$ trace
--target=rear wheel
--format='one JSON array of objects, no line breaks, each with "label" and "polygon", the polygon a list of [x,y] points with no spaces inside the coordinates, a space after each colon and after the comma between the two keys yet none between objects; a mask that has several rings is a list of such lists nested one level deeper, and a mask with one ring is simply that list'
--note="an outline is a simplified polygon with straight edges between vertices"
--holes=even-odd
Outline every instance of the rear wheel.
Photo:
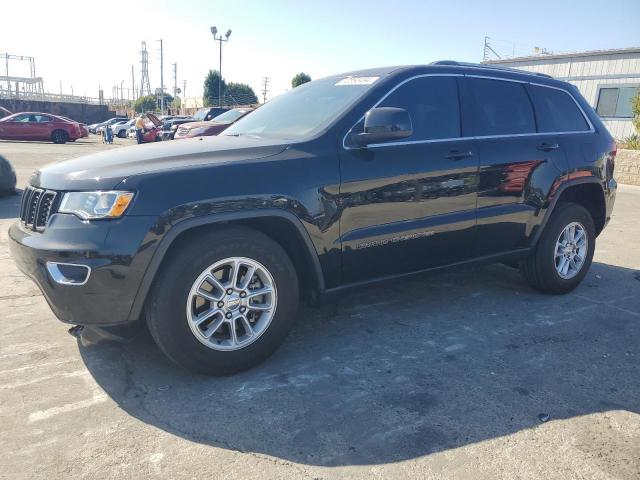
[{"label": "rear wheel", "polygon": [[569,292],[579,285],[586,275],[591,264],[595,248],[595,228],[593,220],[589,212],[579,204],[567,203],[559,206],[553,213],[542,234],[535,249],[523,263],[521,269],[526,280],[535,288],[548,293],[560,294]]},{"label": "rear wheel", "polygon": [[62,130],[55,130],[52,134],[52,139],[53,143],[58,144],[62,144],[66,143],[69,139],[69,137],[66,131]]},{"label": "rear wheel", "polygon": [[260,232],[241,227],[227,227],[220,230],[208,233],[184,243],[172,255],[159,273],[146,306],[147,320],[151,334],[160,348],[170,359],[189,370],[210,375],[224,375],[247,369],[261,362],[277,349],[293,324],[298,306],[298,278],[291,260],[278,244]]}]

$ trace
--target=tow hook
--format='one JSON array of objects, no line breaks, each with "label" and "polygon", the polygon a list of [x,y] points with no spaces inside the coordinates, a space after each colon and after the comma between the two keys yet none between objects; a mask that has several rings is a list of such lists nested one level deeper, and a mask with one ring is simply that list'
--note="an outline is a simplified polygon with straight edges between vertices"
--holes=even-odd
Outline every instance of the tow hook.
[{"label": "tow hook", "polygon": [[79,339],[81,336],[85,327],[81,325],[75,325],[68,330],[68,333],[72,336]]}]

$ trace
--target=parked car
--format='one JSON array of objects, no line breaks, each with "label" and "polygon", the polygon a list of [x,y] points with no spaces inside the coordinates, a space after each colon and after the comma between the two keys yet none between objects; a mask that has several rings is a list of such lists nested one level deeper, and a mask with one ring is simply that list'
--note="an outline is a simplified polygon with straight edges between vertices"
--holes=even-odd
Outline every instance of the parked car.
[{"label": "parked car", "polygon": [[398,277],[498,261],[517,265],[534,288],[553,294],[568,293],[582,281],[591,265],[596,239],[611,217],[617,186],[613,176],[616,145],[600,119],[574,86],[547,76],[479,65],[446,62],[422,66],[371,69],[312,81],[284,93],[228,128],[222,135],[195,141],[116,149],[46,166],[33,175],[23,197],[20,219],[9,230],[11,252],[20,269],[36,281],[59,319],[95,331],[125,329],[144,321],[160,349],[173,361],[196,372],[223,375],[248,368],[267,358],[284,339],[295,320],[299,298],[324,300],[351,287],[377,282],[395,286]]},{"label": "parked car", "polygon": [[33,112],[23,112],[14,114],[4,118],[0,119],[0,139],[11,140],[52,141],[58,144],[62,144],[68,141],[74,141],[79,138],[82,138],[84,134],[81,124],[65,117],[45,113]]},{"label": "parked car", "polygon": [[112,131],[113,135],[123,139],[127,136],[127,132],[131,127],[135,125],[135,118],[130,120],[126,121],[119,122],[112,126]]},{"label": "parked car", "polygon": [[187,116],[179,116],[171,118],[170,120],[163,120],[162,129],[160,133],[160,138],[163,140],[173,140],[177,129],[180,125],[191,122],[195,121],[193,117]]},{"label": "parked car", "polygon": [[113,126],[119,122],[124,121],[128,121],[129,119],[123,116],[118,116],[120,117],[115,117],[102,122],[96,123],[89,125],[89,132],[95,134],[101,134],[101,131],[98,131],[99,128],[104,126],[108,124]]},{"label": "parked car", "polygon": [[[160,135],[162,127],[162,122],[155,114],[151,113],[145,113],[145,130],[143,133],[143,143],[146,143],[160,141],[161,139]],[[129,128],[126,134],[127,138],[136,138],[135,119],[134,120],[133,126]]]},{"label": "parked car", "polygon": [[0,119],[10,115],[12,114],[12,112],[5,108],[0,106]]},{"label": "parked car", "polygon": [[227,128],[255,109],[252,107],[247,107],[243,108],[234,108],[220,115],[209,121],[197,122],[192,122],[181,125],[177,128],[174,139],[181,139],[202,136],[214,136],[219,134]]},{"label": "parked car", "polygon": [[0,197],[14,194],[16,186],[16,176],[15,171],[9,161],[0,154]]}]

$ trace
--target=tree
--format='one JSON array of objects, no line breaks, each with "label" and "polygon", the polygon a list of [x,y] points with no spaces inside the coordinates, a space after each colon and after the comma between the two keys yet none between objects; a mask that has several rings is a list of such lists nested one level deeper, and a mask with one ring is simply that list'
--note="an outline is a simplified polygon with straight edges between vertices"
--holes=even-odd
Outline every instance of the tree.
[{"label": "tree", "polygon": [[311,81],[311,77],[307,74],[303,72],[296,74],[293,78],[291,82],[293,88],[297,87],[298,86]]},{"label": "tree", "polygon": [[209,106],[217,104],[217,99],[219,95],[219,87],[221,81],[222,83],[222,93],[224,96],[226,89],[226,83],[221,79],[220,74],[217,70],[210,70],[207,75],[204,82],[204,86],[203,101],[204,106]]},{"label": "tree", "polygon": [[633,124],[637,132],[640,133],[640,89],[638,89],[635,95],[632,99],[632,111],[634,116],[633,120]]},{"label": "tree", "polygon": [[226,87],[225,97],[231,97],[226,99],[228,101],[235,104],[241,104],[245,105],[258,103],[258,99],[255,93],[251,87],[248,84],[231,82]]},{"label": "tree", "polygon": [[134,109],[136,113],[141,113],[149,111],[155,111],[157,104],[157,100],[155,95],[148,95],[139,98],[135,101],[134,105]]}]

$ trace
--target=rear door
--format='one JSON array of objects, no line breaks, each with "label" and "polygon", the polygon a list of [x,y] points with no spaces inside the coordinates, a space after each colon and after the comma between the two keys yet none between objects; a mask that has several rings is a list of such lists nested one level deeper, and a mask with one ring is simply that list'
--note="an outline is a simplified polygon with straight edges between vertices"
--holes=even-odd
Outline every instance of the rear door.
[{"label": "rear door", "polygon": [[31,122],[31,134],[33,139],[46,140],[51,139],[51,135],[53,130],[54,124],[54,120],[51,116],[45,115],[34,115],[34,122]]},{"label": "rear door", "polygon": [[475,256],[483,256],[515,250],[525,246],[535,214],[540,205],[530,201],[536,194],[532,186],[535,182],[535,176],[545,175],[549,168],[557,174],[565,167],[565,159],[558,143],[558,136],[552,133],[542,134],[537,133],[534,109],[528,94],[526,82],[504,79],[474,77],[465,77],[464,104],[477,140],[480,158],[477,221],[477,240],[475,244]]},{"label": "rear door", "polygon": [[[425,75],[403,82],[376,106],[405,108],[412,118],[414,134],[408,139],[369,146],[365,149],[349,148],[341,152],[341,237],[343,253],[343,282],[348,283],[388,275],[410,272],[463,260],[471,256],[476,201],[478,158],[473,139],[462,138],[457,76],[441,76]],[[362,122],[353,129],[361,131]]]}]

